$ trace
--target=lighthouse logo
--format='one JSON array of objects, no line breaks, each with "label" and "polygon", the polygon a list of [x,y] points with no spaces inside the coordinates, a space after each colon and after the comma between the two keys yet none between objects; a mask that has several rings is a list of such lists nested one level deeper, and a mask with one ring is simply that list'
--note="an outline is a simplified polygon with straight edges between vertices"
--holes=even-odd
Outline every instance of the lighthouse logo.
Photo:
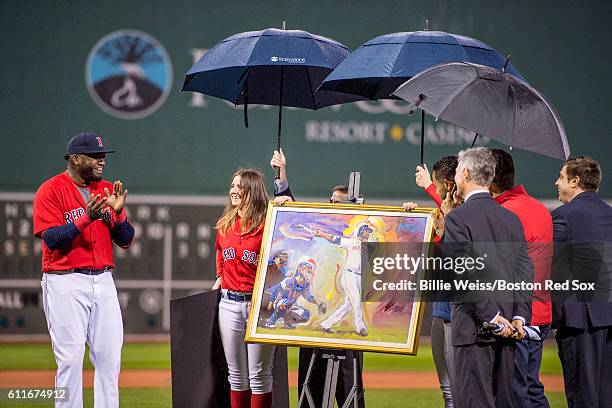
[{"label": "lighthouse logo", "polygon": [[95,103],[104,111],[116,117],[123,119],[139,119],[150,115],[162,106],[168,96],[172,83],[172,65],[167,53],[163,46],[154,38],[148,34],[135,30],[120,30],[109,34],[100,39],[91,50],[86,64],[86,81],[88,90]]}]

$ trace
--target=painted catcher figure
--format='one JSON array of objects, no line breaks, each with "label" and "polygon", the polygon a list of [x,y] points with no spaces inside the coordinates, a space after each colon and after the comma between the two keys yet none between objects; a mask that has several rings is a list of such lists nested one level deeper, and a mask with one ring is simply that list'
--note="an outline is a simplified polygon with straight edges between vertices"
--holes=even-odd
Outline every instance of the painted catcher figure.
[{"label": "painted catcher figure", "polygon": [[311,316],[310,311],[296,303],[299,297],[303,297],[307,301],[317,305],[318,310],[321,315],[326,312],[326,306],[324,302],[318,301],[311,292],[310,287],[316,266],[316,261],[309,259],[299,263],[293,275],[285,277],[281,282],[270,288],[269,292],[270,296],[270,300],[267,306],[268,310],[273,310],[272,315],[266,321],[264,326],[268,328],[272,328],[276,327],[277,321],[282,318],[283,319],[285,328],[294,329],[297,324],[307,322]]}]

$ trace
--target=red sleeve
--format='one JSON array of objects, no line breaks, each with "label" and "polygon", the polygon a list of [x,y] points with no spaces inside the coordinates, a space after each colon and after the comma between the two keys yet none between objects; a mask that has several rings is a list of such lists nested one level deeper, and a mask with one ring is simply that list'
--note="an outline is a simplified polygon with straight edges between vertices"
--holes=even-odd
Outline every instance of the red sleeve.
[{"label": "red sleeve", "polygon": [[425,191],[436,204],[440,208],[443,200],[439,197],[439,196],[436,191],[435,186],[432,182],[425,190],[424,188]]},{"label": "red sleeve", "polygon": [[219,231],[217,231],[216,239],[215,243],[216,253],[216,276],[218,277],[222,277],[223,273],[223,255],[222,250],[220,246],[219,239]]},{"label": "red sleeve", "polygon": [[35,195],[33,203],[33,213],[34,235],[40,238],[43,232],[48,229],[54,227],[66,225],[64,211],[62,210],[60,201],[55,192],[51,183],[45,182],[39,188]]}]

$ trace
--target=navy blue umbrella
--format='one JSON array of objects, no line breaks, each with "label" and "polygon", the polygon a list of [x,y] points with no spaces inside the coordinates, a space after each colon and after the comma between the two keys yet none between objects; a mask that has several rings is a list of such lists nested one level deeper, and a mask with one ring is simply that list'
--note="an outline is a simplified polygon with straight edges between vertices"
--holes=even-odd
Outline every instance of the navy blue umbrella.
[{"label": "navy blue umbrella", "polygon": [[[332,91],[360,96],[370,100],[385,99],[399,99],[391,94],[402,84],[419,73],[431,67],[442,63],[464,61],[501,69],[506,62],[506,58],[484,42],[465,36],[439,31],[426,31],[404,32],[382,35],[370,40],[355,50],[325,79],[319,90],[324,91]],[[512,65],[508,64],[505,71],[522,81],[527,82]],[[421,163],[423,163],[424,121],[424,111],[422,111],[421,142]]]},{"label": "navy blue umbrella", "polygon": [[299,30],[265,29],[267,30],[240,33],[227,38],[214,46],[187,72],[182,90],[198,92],[227,100],[237,105],[244,104],[245,126],[248,127],[247,104],[262,104],[279,106],[277,144],[280,149],[282,114],[282,106],[316,109],[332,105],[365,99],[359,96],[326,91],[315,92],[327,75],[349,55],[350,51],[346,46],[334,40]]}]

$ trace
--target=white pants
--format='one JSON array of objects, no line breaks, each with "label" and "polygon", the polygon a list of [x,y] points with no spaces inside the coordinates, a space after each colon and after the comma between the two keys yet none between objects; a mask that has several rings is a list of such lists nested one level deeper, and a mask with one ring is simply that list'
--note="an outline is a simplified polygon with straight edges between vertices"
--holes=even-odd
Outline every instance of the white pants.
[{"label": "white pants", "polygon": [[224,351],[228,366],[230,388],[235,391],[243,391],[251,389],[253,394],[264,394],[272,391],[272,371],[275,346],[260,344],[248,344],[244,342],[247,320],[251,302],[239,302],[222,298],[219,305],[219,325]]},{"label": "white pants", "polygon": [[328,329],[333,325],[340,323],[345,316],[352,310],[354,317],[354,325],[356,331],[367,330],[366,326],[363,320],[363,316],[361,306],[361,276],[348,270],[344,270],[340,278],[341,286],[345,292],[343,304],[339,307],[326,319],[321,323],[321,327]]},{"label": "white pants", "polygon": [[115,286],[111,272],[105,272],[99,275],[92,276],[75,273],[61,275],[43,273],[42,283],[44,308],[55,357],[58,368],[55,380],[55,387],[67,387],[68,402],[56,402],[57,407],[82,407],[82,365],[86,342],[90,346],[90,359],[95,368],[94,385],[94,407],[119,407],[118,383],[121,360],[121,351],[123,340],[123,323]]}]

